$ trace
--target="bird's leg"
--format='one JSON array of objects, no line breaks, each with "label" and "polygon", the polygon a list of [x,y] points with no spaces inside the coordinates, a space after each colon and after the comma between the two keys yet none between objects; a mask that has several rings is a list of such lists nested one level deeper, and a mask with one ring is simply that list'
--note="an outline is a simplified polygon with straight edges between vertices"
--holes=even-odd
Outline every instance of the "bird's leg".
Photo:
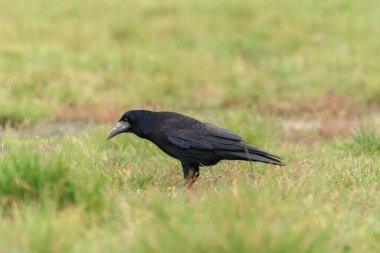
[{"label": "bird's leg", "polygon": [[200,174],[199,172],[199,168],[197,167],[193,168],[191,168],[189,169],[189,173],[187,178],[186,181],[187,181],[186,184],[187,188],[191,189],[194,183],[195,183],[198,178]]},{"label": "bird's leg", "polygon": [[182,163],[183,170],[185,182],[185,184],[188,189],[192,188],[193,185],[199,176],[200,175],[199,170],[199,166],[190,166],[186,164]]}]

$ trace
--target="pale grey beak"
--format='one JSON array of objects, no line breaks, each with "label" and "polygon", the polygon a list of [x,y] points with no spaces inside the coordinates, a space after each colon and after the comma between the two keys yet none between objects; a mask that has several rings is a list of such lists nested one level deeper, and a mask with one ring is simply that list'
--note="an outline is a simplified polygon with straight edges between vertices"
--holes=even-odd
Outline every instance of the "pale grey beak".
[{"label": "pale grey beak", "polygon": [[127,131],[131,126],[129,122],[123,121],[121,121],[116,124],[116,125],[111,131],[108,136],[107,139],[108,140],[119,134]]}]

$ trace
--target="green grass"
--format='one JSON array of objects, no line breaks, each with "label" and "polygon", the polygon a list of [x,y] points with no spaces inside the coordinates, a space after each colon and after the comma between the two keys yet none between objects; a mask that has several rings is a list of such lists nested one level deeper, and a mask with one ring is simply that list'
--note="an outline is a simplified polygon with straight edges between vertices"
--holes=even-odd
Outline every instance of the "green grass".
[{"label": "green grass", "polygon": [[[276,129],[268,128],[256,137],[260,140],[265,135],[272,151],[277,144],[277,152],[290,159],[287,167],[268,169],[267,165],[238,162],[225,162],[214,167],[202,169],[200,179],[191,193],[182,188],[182,175],[178,164],[166,157],[149,143],[131,136],[122,136],[108,143],[98,136],[106,136],[108,127],[101,127],[73,137],[55,138],[49,141],[42,139],[33,139],[29,142],[4,139],[4,151],[0,160],[1,168],[0,181],[1,211],[0,240],[8,252],[123,252],[127,250],[134,252],[236,252],[375,252],[379,249],[380,223],[379,187],[380,173],[377,165],[380,161],[378,157],[351,153],[335,147],[335,143],[309,148],[303,146],[290,150],[284,145],[280,145],[270,133]],[[256,123],[252,121],[243,126],[243,130],[250,124]]]},{"label": "green grass", "polygon": [[275,0],[266,1],[224,0],[217,3],[196,1],[131,1],[113,0],[101,3],[85,0],[60,2],[39,0],[34,2],[20,1],[11,5],[6,1],[0,1],[2,12],[0,32],[0,62],[1,72],[0,123],[19,124],[54,118],[60,108],[74,106],[113,108],[122,108],[154,105],[160,108],[216,108],[238,103],[242,106],[254,104],[259,101],[265,103],[295,101],[309,101],[332,89],[352,97],[362,103],[379,103],[379,60],[375,55],[380,50],[378,40],[379,2],[368,0],[358,2],[342,0],[327,1],[288,1],[281,3]]},{"label": "green grass", "polygon": [[[378,110],[380,102],[379,41],[380,4],[374,0],[295,1],[258,0],[186,1],[124,1],[118,0],[102,1],[0,1],[0,252],[255,252],[359,252],[380,252],[380,188]],[[132,135],[119,136],[111,141],[105,141],[108,132],[123,111],[134,108],[174,110],[232,130],[256,146],[283,156],[289,165],[279,168],[265,165],[230,161],[202,169],[200,178],[191,192],[183,188],[182,171],[178,162],[168,157],[151,144]],[[52,135],[60,123],[64,126],[88,126],[64,135]]]},{"label": "green grass", "polygon": [[371,127],[361,127],[352,130],[352,140],[347,143],[346,144],[345,148],[353,153],[362,153],[370,155],[375,155],[379,153],[380,149],[380,133]]}]

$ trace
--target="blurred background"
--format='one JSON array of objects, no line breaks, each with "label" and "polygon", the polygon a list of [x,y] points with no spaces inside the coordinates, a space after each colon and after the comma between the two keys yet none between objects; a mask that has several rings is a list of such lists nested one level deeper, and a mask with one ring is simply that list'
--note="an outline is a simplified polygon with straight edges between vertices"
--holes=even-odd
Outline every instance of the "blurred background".
[{"label": "blurred background", "polygon": [[349,1],[345,0],[325,1],[259,1],[174,1],[170,0],[158,1],[147,0],[137,1],[52,1],[48,0],[28,1],[21,0],[16,2],[0,1],[0,125],[15,127],[45,121],[116,121],[124,110],[140,108],[156,110],[196,111],[243,110],[288,117],[310,115],[328,117],[332,113],[334,117],[359,116],[380,104],[380,77],[378,53],[380,49],[380,10],[378,1]]},{"label": "blurred background", "polygon": [[[380,252],[380,156],[380,56],[380,0],[221,0],[213,1],[191,0],[141,0],[137,1],[101,0],[0,0],[0,252],[185,252],[310,252]],[[152,144],[129,134],[107,141],[106,137],[123,112],[131,109],[166,110],[179,112],[228,129],[242,136],[249,143],[282,156],[288,165],[278,169],[263,164],[226,161],[212,167],[202,168],[200,178],[191,192],[183,190],[182,171],[178,162],[165,155]]]}]

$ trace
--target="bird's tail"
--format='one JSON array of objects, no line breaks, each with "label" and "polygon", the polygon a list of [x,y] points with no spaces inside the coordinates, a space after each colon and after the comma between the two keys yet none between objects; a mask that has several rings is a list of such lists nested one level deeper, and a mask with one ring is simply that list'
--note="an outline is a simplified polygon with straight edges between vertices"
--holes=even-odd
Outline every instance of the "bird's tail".
[{"label": "bird's tail", "polygon": [[229,154],[233,156],[236,159],[242,160],[253,161],[261,162],[276,165],[283,166],[287,165],[281,161],[281,157],[278,156],[267,152],[262,150],[256,149],[258,150],[251,150],[244,152],[229,152]]}]

